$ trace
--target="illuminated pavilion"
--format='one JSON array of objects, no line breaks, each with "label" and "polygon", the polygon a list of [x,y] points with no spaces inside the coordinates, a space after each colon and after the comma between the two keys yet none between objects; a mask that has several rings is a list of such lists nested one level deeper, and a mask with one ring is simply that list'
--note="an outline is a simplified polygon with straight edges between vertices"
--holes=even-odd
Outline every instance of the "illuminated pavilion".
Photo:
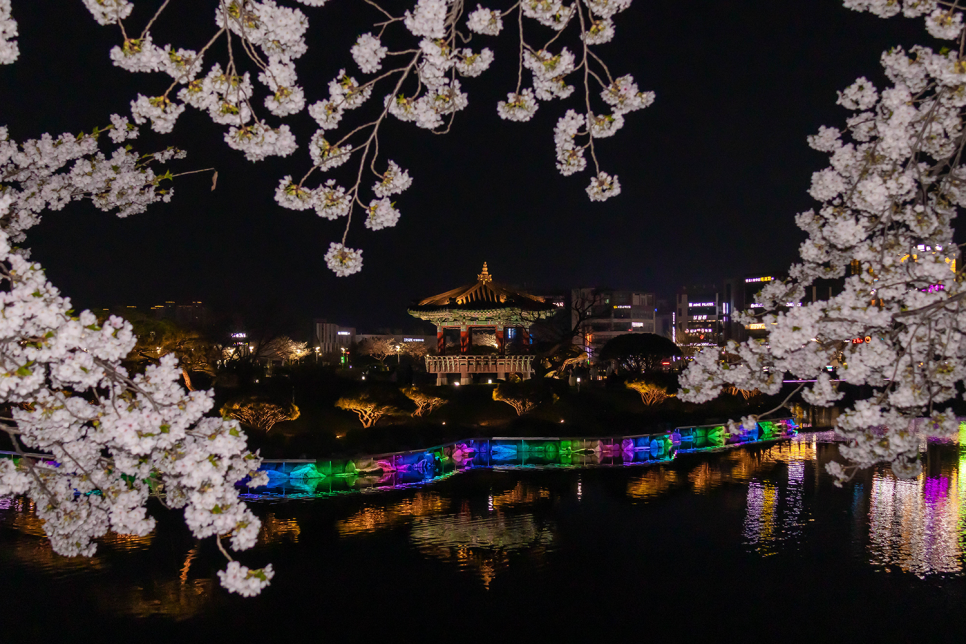
[{"label": "illuminated pavilion", "polygon": [[[437,328],[437,355],[426,357],[427,372],[437,374],[437,385],[447,384],[449,374],[460,374],[460,384],[471,384],[475,374],[495,374],[496,379],[505,379],[508,374],[518,374],[525,379],[530,378],[532,363],[530,327],[535,321],[552,315],[556,309],[539,297],[494,282],[485,262],[476,282],[421,300],[408,309],[409,315],[434,323]],[[497,354],[474,354],[472,344],[473,330],[494,333],[497,344]],[[459,329],[460,339],[460,351],[458,355],[446,355],[445,331]],[[521,354],[508,354],[507,347],[508,339],[520,337]]]}]

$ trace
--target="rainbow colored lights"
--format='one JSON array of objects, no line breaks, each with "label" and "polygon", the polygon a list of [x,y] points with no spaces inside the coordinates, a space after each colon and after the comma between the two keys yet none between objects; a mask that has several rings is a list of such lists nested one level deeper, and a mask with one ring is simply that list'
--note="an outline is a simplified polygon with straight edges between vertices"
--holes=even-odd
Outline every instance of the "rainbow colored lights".
[{"label": "rainbow colored lights", "polygon": [[425,485],[471,469],[568,468],[638,466],[670,461],[679,453],[716,450],[734,446],[789,437],[797,434],[797,426],[791,418],[762,422],[753,430],[733,435],[722,425],[677,428],[667,433],[601,438],[526,438],[498,437],[483,439],[468,439],[422,450],[375,455],[343,460],[266,460],[260,469],[269,475],[269,484],[264,487],[247,489],[245,495],[251,497],[313,497],[404,488]]}]

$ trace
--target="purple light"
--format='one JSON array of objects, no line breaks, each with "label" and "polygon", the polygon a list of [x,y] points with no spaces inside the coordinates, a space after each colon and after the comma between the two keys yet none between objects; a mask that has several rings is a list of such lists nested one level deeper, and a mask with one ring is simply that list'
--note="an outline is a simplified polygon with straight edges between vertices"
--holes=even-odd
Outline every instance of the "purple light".
[{"label": "purple light", "polygon": [[924,491],[925,499],[929,504],[933,504],[939,501],[945,500],[948,495],[949,483],[949,479],[945,477],[934,478],[928,477],[925,482]]}]

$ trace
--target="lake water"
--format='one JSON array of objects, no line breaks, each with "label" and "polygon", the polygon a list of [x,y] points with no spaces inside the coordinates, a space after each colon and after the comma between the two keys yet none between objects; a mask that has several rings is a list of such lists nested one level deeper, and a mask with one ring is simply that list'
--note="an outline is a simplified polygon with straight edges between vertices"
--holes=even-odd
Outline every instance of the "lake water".
[{"label": "lake water", "polygon": [[52,553],[28,504],[0,499],[0,592],[4,613],[0,642],[136,638],[140,641],[196,641],[204,634],[223,642],[236,638],[423,642],[496,639],[507,641],[645,641],[657,638],[757,641],[966,641],[966,452],[954,443],[925,446],[925,472],[917,480],[897,480],[887,468],[866,472],[841,489],[834,487],[823,466],[838,453],[828,434],[803,434],[798,438],[710,453],[681,454],[667,463],[584,469],[484,469],[468,471],[424,487],[314,499],[273,498],[251,502],[265,524],[259,546],[240,557],[247,565],[275,564],[276,582],[257,599],[242,599],[222,592],[213,574],[224,562],[209,543],[196,544],[175,515],[155,512],[161,519],[155,533],[144,538],[117,536],[105,539],[92,560],[67,559]]}]

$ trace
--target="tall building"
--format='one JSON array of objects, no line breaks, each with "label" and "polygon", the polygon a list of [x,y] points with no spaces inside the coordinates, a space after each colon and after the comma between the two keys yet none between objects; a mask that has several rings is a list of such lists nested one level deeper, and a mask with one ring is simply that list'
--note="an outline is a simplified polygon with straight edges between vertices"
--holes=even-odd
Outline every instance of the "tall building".
[{"label": "tall building", "polygon": [[718,345],[722,338],[722,319],[726,311],[730,311],[730,307],[722,301],[720,290],[716,285],[695,285],[680,288],[676,294],[675,309],[673,313],[673,340],[680,345],[701,347]]},{"label": "tall building", "polygon": [[757,306],[754,301],[755,297],[762,288],[773,281],[783,279],[783,276],[777,273],[756,273],[737,278],[728,278],[723,281],[724,304],[727,312],[722,311],[722,324],[723,328],[722,341],[726,342],[731,340],[742,342],[751,336],[759,338],[767,336],[767,331],[763,322],[757,322],[742,324],[735,320],[736,313],[745,312],[753,313]]},{"label": "tall building", "polygon": [[658,332],[656,297],[654,293],[641,291],[591,288],[576,288],[571,291],[571,312],[572,326],[578,328],[578,334],[575,342],[581,344],[590,356],[613,337],[629,333],[654,333]]},{"label": "tall building", "polygon": [[356,329],[351,327],[345,327],[328,322],[324,319],[314,319],[313,328],[312,347],[318,347],[319,353],[323,356],[341,351],[343,349],[348,350],[355,341],[356,335]]},{"label": "tall building", "polygon": [[[738,278],[730,278],[723,281],[722,342],[733,340],[740,343],[749,338],[763,338],[767,336],[766,324],[762,321],[743,324],[736,322],[734,316],[741,311],[753,313],[762,306],[755,302],[756,295],[769,283],[786,278],[782,274],[774,272],[753,274]],[[836,279],[817,279],[805,289],[804,297],[799,301],[784,303],[785,308],[826,300],[842,292],[844,285],[844,278]]]}]

